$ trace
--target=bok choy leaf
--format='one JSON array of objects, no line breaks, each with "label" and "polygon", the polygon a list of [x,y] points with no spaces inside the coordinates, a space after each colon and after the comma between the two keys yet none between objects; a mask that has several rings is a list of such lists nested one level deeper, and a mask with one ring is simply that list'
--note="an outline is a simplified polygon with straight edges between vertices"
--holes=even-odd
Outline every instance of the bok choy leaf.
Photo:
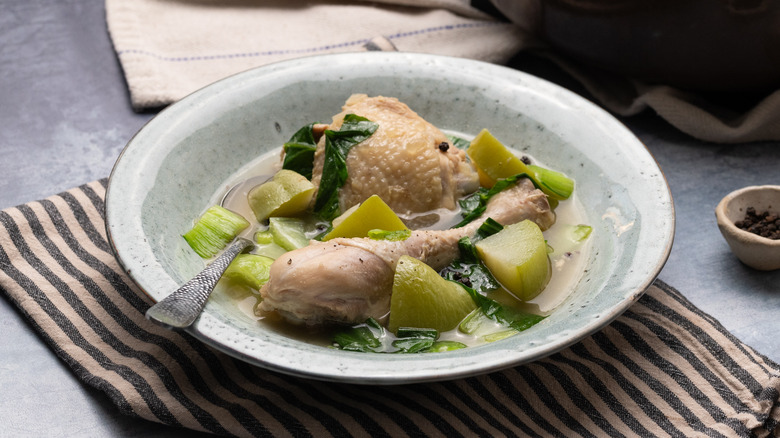
[{"label": "bok choy leaf", "polygon": [[347,180],[348,174],[346,164],[346,158],[350,149],[368,138],[377,130],[378,124],[363,117],[348,113],[344,118],[340,131],[326,130],[324,134],[326,138],[323,172],[314,206],[314,210],[322,219],[331,220],[339,214],[338,192]]},{"label": "bok choy leaf", "polygon": [[312,176],[314,154],[316,149],[316,141],[313,132],[314,122],[301,128],[283,145],[284,153],[284,158],[282,168],[295,171],[310,180]]}]

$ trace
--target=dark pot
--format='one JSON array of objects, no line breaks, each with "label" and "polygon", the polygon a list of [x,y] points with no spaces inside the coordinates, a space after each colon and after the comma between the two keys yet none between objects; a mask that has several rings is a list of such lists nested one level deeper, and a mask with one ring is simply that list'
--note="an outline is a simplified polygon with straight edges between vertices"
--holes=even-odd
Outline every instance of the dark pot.
[{"label": "dark pot", "polygon": [[497,6],[514,19],[521,20],[557,51],[581,62],[630,77],[689,89],[711,91],[764,91],[780,88],[780,0],[495,0]]}]

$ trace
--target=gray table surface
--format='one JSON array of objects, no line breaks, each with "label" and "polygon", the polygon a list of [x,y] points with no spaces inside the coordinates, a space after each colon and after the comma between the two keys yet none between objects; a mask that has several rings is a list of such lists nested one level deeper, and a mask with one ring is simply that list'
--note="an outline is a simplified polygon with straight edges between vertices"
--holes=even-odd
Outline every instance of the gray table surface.
[{"label": "gray table surface", "polygon": [[[43,198],[107,175],[124,145],[154,114],[138,114],[131,111],[126,85],[106,30],[103,2],[96,0],[4,0],[0,18],[0,209]],[[742,265],[733,256],[717,230],[713,208],[726,193],[747,185],[780,184],[780,141],[726,146],[698,141],[680,133],[650,112],[622,121],[645,143],[664,171],[675,202],[677,226],[673,251],[659,278],[680,290],[696,305],[720,321],[730,332],[774,361],[780,362],[780,272],[759,272]],[[0,295],[0,436],[198,436],[192,433],[121,415],[104,394],[83,385],[52,352],[4,294]],[[544,62],[523,54],[512,62],[512,66],[579,90],[566,75]]]}]

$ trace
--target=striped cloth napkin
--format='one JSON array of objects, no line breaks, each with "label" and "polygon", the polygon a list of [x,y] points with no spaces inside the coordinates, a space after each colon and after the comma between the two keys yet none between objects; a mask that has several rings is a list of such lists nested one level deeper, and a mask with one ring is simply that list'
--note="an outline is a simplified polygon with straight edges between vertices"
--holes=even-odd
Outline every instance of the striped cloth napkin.
[{"label": "striped cloth napkin", "polygon": [[770,436],[780,431],[780,367],[731,335],[716,320],[700,311],[675,290],[658,280],[636,304],[603,330],[558,353],[536,362],[489,374],[445,382],[391,386],[366,386],[307,380],[257,368],[213,350],[184,333],[168,331],[145,320],[144,313],[151,303],[122,271],[109,248],[104,229],[103,211],[106,180],[99,180],[43,200],[0,211],[0,286],[56,353],[85,383],[106,393],[122,413],[153,421],[223,435],[246,436],[552,436]]}]

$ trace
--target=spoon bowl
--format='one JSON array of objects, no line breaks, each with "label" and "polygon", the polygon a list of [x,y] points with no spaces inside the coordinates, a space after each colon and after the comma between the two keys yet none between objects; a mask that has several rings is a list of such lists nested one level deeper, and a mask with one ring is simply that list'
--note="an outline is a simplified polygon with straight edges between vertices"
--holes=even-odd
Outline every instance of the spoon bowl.
[{"label": "spoon bowl", "polygon": [[219,256],[202,271],[178,289],[148,309],[145,314],[146,318],[167,328],[176,329],[186,328],[193,324],[201,313],[212,291],[227,268],[237,255],[254,246],[253,242],[247,239],[238,237],[227,247],[223,253]]}]

